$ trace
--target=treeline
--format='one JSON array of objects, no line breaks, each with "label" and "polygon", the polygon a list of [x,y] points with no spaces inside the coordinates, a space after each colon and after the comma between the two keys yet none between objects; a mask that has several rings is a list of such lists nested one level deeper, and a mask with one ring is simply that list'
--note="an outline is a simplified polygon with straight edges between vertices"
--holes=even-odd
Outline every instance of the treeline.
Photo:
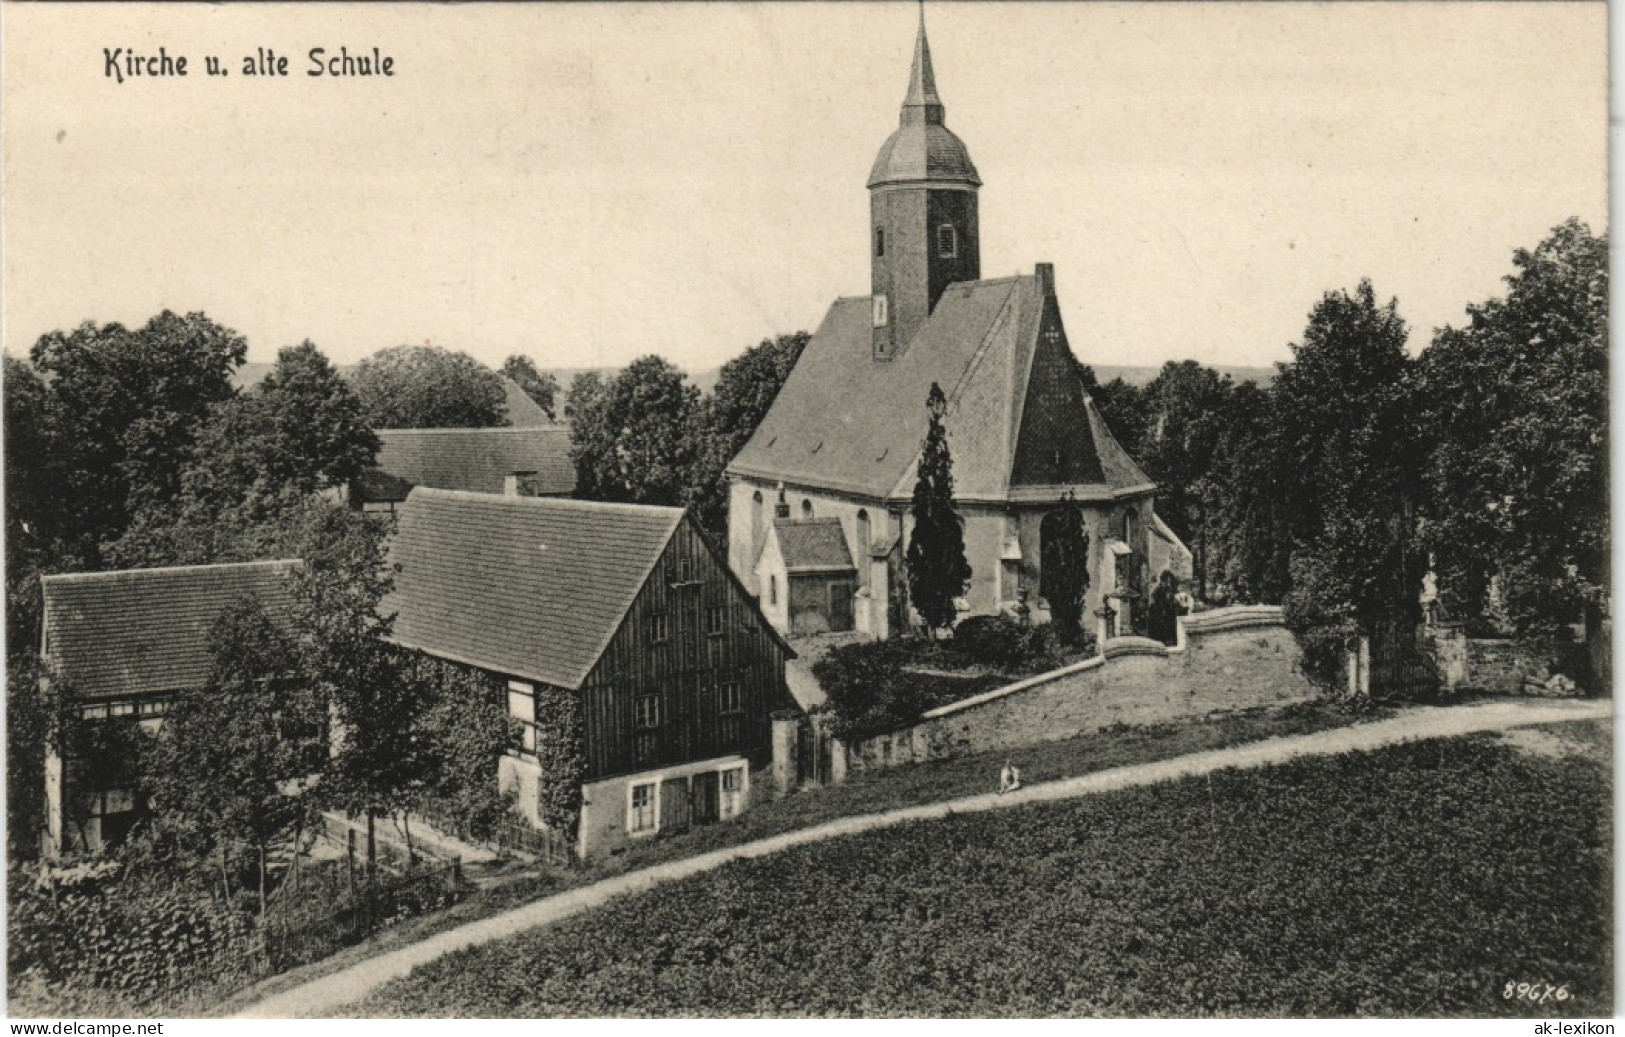
[{"label": "treeline", "polygon": [[[41,821],[45,745],[70,736],[56,711],[37,694],[42,574],[291,558],[303,558],[300,651],[320,667],[323,627],[364,632],[343,649],[356,673],[349,690],[400,682],[399,664],[369,655],[380,650],[389,625],[378,609],[389,587],[382,521],[345,509],[336,491],[376,462],[379,427],[496,427],[507,423],[503,379],[467,355],[436,347],[405,346],[382,350],[342,375],[312,342],[281,350],[268,375],[240,391],[233,378],[248,354],[245,338],[201,313],[163,312],[140,327],[90,323],[40,337],[26,361],[5,357],[4,386],[10,834],[14,857],[34,855]],[[613,377],[579,377],[569,393],[583,496],[690,506],[717,538],[725,535],[726,488],[721,470],[754,429],[809,337],[802,333],[765,341],[726,366],[714,393],[704,397],[672,366],[651,356]],[[367,742],[366,731],[412,732],[413,745],[434,733],[412,725],[459,719],[433,707],[434,696],[390,696],[380,689],[380,706],[355,702],[352,746]],[[557,382],[517,355],[501,368],[551,417],[561,410]],[[385,814],[400,805],[386,766],[375,760],[367,794],[349,803]],[[448,729],[446,738],[485,746],[488,736]]]},{"label": "treeline", "polygon": [[578,478],[577,495],[589,499],[687,507],[717,544],[725,544],[727,531],[727,486],[724,470],[759,425],[811,336],[804,331],[763,340],[723,366],[712,393],[702,394],[679,368],[657,355],[644,356],[610,378],[591,371],[574,378],[564,403],[571,422],[572,455]]},{"label": "treeline", "polygon": [[1608,587],[1607,238],[1571,219],[1532,250],[1516,250],[1505,296],[1469,306],[1466,326],[1440,328],[1418,358],[1406,353],[1407,329],[1394,299],[1383,303],[1368,280],[1351,291],[1328,292],[1310,313],[1305,332],[1269,385],[1239,384],[1192,361],[1170,363],[1143,389],[1116,380],[1094,391],[1111,428],[1159,486],[1158,513],[1194,552],[1196,593],[1207,600],[1282,603],[1314,669],[1329,679],[1345,646],[1380,625],[1414,619],[1426,572],[1434,573],[1438,607],[1446,615],[1494,632],[1545,642],[1583,617],[1595,634]]}]

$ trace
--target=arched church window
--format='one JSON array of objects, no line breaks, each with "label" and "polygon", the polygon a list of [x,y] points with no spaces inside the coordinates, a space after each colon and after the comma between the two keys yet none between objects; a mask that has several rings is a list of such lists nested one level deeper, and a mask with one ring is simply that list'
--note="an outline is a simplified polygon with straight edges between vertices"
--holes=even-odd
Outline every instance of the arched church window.
[{"label": "arched church window", "polygon": [[939,258],[954,258],[957,254],[957,236],[955,227],[950,224],[940,225],[937,231],[937,243]]},{"label": "arched church window", "polygon": [[877,227],[875,230],[875,255],[882,258],[885,254],[885,235],[884,228]]},{"label": "arched church window", "polygon": [[758,490],[753,493],[750,517],[750,523],[751,546],[753,551],[758,550],[763,533],[763,519],[764,501],[762,493]]},{"label": "arched church window", "polygon": [[777,582],[776,575],[769,574],[769,605],[777,605]]},{"label": "arched church window", "polygon": [[801,516],[803,520],[807,520],[813,518],[814,510],[811,500],[804,498],[801,504]]}]

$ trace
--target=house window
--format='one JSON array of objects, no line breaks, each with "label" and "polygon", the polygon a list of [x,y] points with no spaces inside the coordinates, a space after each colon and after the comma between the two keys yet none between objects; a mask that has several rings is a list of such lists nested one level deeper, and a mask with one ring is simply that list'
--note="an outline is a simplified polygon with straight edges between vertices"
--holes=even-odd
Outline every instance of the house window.
[{"label": "house window", "polygon": [[719,712],[726,714],[735,714],[743,711],[741,683],[735,679],[719,683]]},{"label": "house window", "polygon": [[715,605],[707,607],[706,620],[706,631],[709,636],[721,636],[725,631],[726,609],[723,605]]},{"label": "house window", "polygon": [[650,834],[656,832],[658,825],[658,782],[649,782],[632,785],[629,790],[627,827],[629,834]]},{"label": "house window", "polygon": [[98,719],[105,719],[108,715],[108,706],[104,704],[82,706],[80,710],[80,717],[85,720]]},{"label": "house window", "polygon": [[664,613],[651,613],[649,617],[649,638],[651,643],[658,644],[666,642],[669,637],[669,617]]},{"label": "house window", "polygon": [[743,812],[746,800],[747,782],[746,767],[741,765],[719,771],[719,816],[724,819],[736,816]]},{"label": "house window", "polygon": [[635,698],[633,704],[634,729],[632,750],[635,764],[642,765],[654,762],[659,753],[661,714],[661,704],[659,695],[649,695]]},{"label": "house window", "polygon": [[813,518],[814,514],[814,508],[811,500],[804,498],[800,506],[801,516],[803,520],[809,520]]},{"label": "house window", "polygon": [[510,681],[508,685],[507,702],[508,717],[517,722],[516,738],[511,748],[520,754],[534,756],[537,748],[537,729],[535,719],[535,703],[534,686],[525,682]]},{"label": "house window", "polygon": [[938,227],[937,236],[938,258],[954,258],[957,254],[957,240],[956,229],[951,225],[943,225]]},{"label": "house window", "polygon": [[656,728],[660,725],[660,699],[658,695],[639,696],[634,701],[634,720],[636,728],[642,730]]},{"label": "house window", "polygon": [[884,228],[877,227],[875,230],[875,256],[880,257],[885,255],[885,237]]}]

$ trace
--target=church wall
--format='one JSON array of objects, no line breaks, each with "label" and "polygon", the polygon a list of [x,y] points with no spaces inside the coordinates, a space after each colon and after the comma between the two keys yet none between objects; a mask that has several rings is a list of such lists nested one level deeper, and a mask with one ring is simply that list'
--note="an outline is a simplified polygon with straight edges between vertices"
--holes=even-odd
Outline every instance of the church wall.
[{"label": "church wall", "polygon": [[[966,596],[970,614],[994,614],[1013,605],[1015,597],[1005,592],[1002,581],[1004,539],[1013,531],[1022,550],[1020,586],[1028,591],[1028,601],[1035,622],[1048,622],[1048,611],[1039,607],[1041,522],[1054,505],[1048,503],[1018,507],[959,505],[964,522],[966,555],[973,572]],[[1107,562],[1106,544],[1123,537],[1123,512],[1132,508],[1135,517],[1131,548],[1154,564],[1142,577],[1153,581],[1169,559],[1152,551],[1153,498],[1143,497],[1131,502],[1080,503],[1090,541],[1089,586],[1085,601],[1086,629],[1093,629],[1093,613],[1100,608],[1103,596],[1116,586],[1114,562]],[[757,566],[761,546],[751,549],[751,511],[757,491],[763,496],[762,519],[756,534],[758,546],[765,542],[777,496],[777,488],[740,477],[730,489],[729,563],[770,614]],[[812,502],[814,518],[839,518],[855,563],[863,573],[869,550],[856,539],[858,511],[868,511],[872,540],[884,536],[892,520],[883,504],[790,487],[785,491],[792,518],[801,518],[803,501]],[[869,566],[870,587],[860,581],[853,611],[857,630],[884,637],[885,588],[872,579],[884,566]],[[904,550],[912,531],[912,517],[904,506],[900,514]],[[788,596],[781,581],[780,611],[787,609]],[[782,630],[789,620],[786,616],[774,620]]]},{"label": "church wall", "polygon": [[[771,489],[747,479],[734,479],[730,487],[728,509],[728,558],[730,567],[749,592],[760,597],[755,568],[767,526],[772,520]],[[762,499],[760,521],[752,521],[756,506],[753,497],[759,493]]]},{"label": "church wall", "polygon": [[1271,708],[1314,698],[1319,692],[1301,671],[1301,650],[1282,624],[1278,608],[1246,606],[1182,619],[1184,648],[1089,660],[925,713],[915,726],[843,746],[849,774],[991,751],[1007,751],[1102,730],[1115,724],[1144,725],[1261,707]]}]

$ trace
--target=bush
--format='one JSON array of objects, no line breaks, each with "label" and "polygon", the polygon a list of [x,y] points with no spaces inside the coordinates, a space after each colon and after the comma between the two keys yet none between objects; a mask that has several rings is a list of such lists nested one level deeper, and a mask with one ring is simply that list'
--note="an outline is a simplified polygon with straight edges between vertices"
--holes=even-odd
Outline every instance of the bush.
[{"label": "bush", "polygon": [[849,741],[896,729],[913,723],[923,711],[935,704],[926,692],[927,684],[902,669],[912,658],[908,650],[895,641],[857,642],[836,647],[813,665],[813,674],[828,697],[832,720],[830,731],[837,738]]},{"label": "bush", "polygon": [[240,966],[255,947],[253,920],[249,915],[224,908],[182,889],[151,888],[119,879],[106,868],[33,874],[17,868],[12,871],[11,912],[8,921],[8,977],[33,977],[47,988],[68,984],[110,991],[132,1004],[150,1003],[175,989],[213,980]]},{"label": "bush", "polygon": [[1014,673],[1037,673],[1056,668],[1096,653],[1094,635],[1079,630],[1066,637],[1066,631],[1056,624],[1026,625],[1007,615],[969,617],[957,626],[948,648],[965,663],[989,665]]},{"label": "bush", "polygon": [[1013,668],[1030,662],[1041,642],[1049,640],[1039,631],[1048,629],[1027,626],[1010,617],[1002,615],[974,616],[962,621],[955,629],[950,646],[955,652],[971,660],[1003,668]]}]

